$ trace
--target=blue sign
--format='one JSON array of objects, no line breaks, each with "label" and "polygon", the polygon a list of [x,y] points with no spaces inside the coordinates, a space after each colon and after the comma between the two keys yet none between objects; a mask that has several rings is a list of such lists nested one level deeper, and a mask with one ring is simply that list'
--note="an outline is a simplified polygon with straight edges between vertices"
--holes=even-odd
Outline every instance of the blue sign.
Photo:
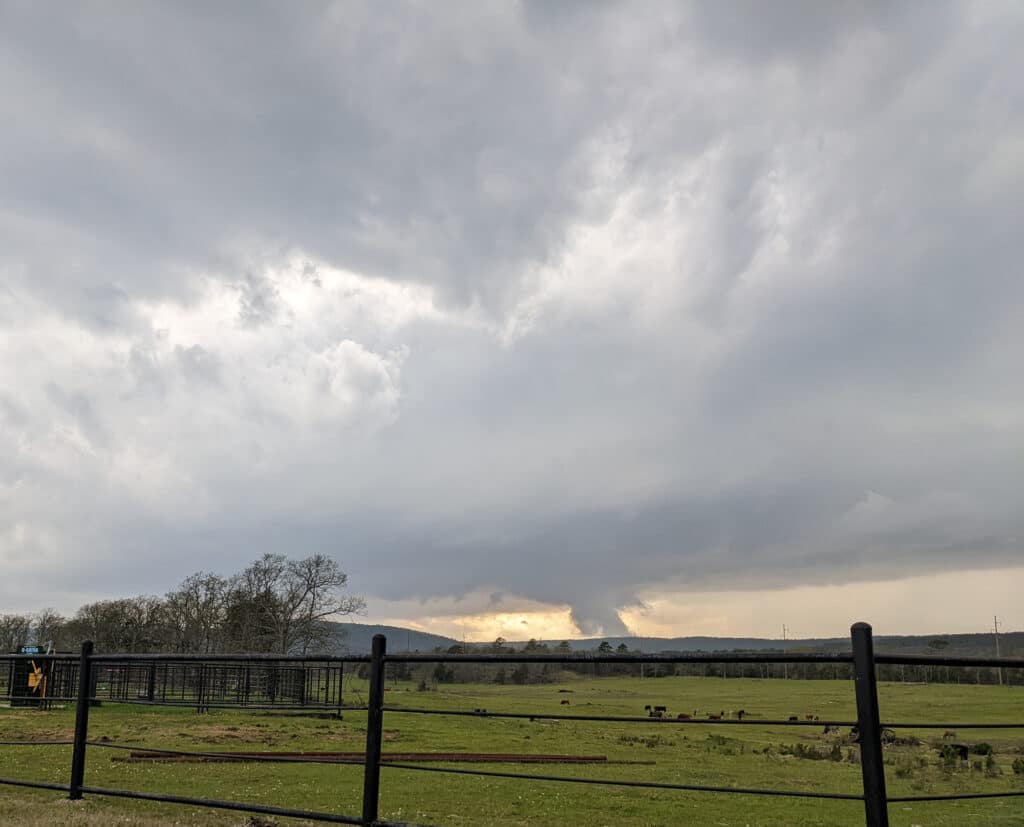
[{"label": "blue sign", "polygon": [[39,646],[23,646],[19,648],[19,654],[27,654],[31,655],[36,654],[45,654],[43,647]]}]

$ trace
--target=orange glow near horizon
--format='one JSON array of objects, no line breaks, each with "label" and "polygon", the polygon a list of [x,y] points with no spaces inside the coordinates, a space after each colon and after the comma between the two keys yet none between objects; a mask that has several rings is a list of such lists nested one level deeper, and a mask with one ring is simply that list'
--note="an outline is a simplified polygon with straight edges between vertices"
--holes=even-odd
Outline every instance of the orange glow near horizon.
[{"label": "orange glow near horizon", "polygon": [[493,641],[499,637],[512,641],[525,641],[530,639],[559,640],[580,637],[579,632],[571,621],[569,608],[540,611],[485,613],[474,615],[439,617],[423,617],[413,620],[396,617],[383,618],[377,621],[383,624],[401,626],[428,633],[439,634],[459,640],[476,641]]},{"label": "orange glow near horizon", "polygon": [[[674,637],[697,636],[778,638],[785,622],[792,638],[845,637],[853,621],[870,621],[878,634],[931,634],[985,632],[991,629],[992,613],[999,614],[1004,631],[1024,629],[1024,614],[1018,596],[1024,588],[1024,568],[940,573],[897,580],[829,585],[809,585],[769,591],[653,591],[641,593],[642,606],[621,607],[619,615],[633,635],[645,637]],[[526,599],[510,598],[500,611],[488,611],[484,601],[434,599],[426,603],[371,601],[371,606],[385,604],[385,612],[372,614],[363,621],[393,625],[470,641],[494,641],[498,636],[510,641],[555,640],[603,636],[581,634],[572,622],[569,606],[551,606]]]}]

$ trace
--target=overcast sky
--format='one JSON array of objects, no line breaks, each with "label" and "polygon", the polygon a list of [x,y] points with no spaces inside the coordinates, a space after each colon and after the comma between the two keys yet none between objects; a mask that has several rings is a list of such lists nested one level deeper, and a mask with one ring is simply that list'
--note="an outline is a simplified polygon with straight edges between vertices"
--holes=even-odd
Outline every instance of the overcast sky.
[{"label": "overcast sky", "polygon": [[335,555],[370,605],[367,619],[414,623],[442,632],[526,637],[639,632],[776,635],[786,620],[802,634],[839,634],[855,619],[873,620],[878,631],[984,631],[996,610],[1010,629],[1024,627],[1024,279],[1021,274],[1024,186],[1024,12],[1019,3],[661,3],[80,3],[55,6],[7,0],[0,16],[0,610],[72,609],[87,599],[164,591],[198,568],[230,574],[264,552]]}]

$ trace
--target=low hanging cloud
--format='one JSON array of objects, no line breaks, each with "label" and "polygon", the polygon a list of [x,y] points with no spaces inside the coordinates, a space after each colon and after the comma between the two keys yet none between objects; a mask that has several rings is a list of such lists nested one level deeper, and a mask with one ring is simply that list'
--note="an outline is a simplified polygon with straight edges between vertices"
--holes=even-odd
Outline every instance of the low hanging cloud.
[{"label": "low hanging cloud", "polygon": [[1013,4],[950,3],[924,18],[891,10],[857,11],[796,2],[773,9],[687,5],[468,4],[456,10],[409,4],[384,17],[373,4],[228,5],[211,14],[153,2],[126,16],[89,6],[47,16],[30,4],[9,4],[0,23],[0,181],[0,605],[16,610],[167,587],[198,567],[229,572],[263,552],[334,554],[368,598],[457,614],[468,595],[498,592],[510,613],[519,605],[566,607],[581,633],[619,634],[647,592],[855,582],[1016,563],[1024,534],[1024,386],[1016,378],[1024,352],[1024,283],[1019,277],[1019,202],[1024,191],[1024,106],[1019,87],[1024,14]]}]

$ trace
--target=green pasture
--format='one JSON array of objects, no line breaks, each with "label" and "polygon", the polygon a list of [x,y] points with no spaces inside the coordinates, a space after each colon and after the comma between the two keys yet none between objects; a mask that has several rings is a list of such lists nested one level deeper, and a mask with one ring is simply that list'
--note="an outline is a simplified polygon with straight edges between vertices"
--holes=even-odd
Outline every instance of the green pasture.
[{"label": "green pasture", "polygon": [[[854,720],[853,686],[847,681],[798,681],[672,677],[572,679],[562,683],[538,685],[453,684],[420,691],[411,683],[389,683],[385,701],[392,707],[571,714],[644,715],[645,704],[662,704],[672,713],[746,710],[752,725],[719,726],[658,721],[633,724],[416,715],[391,711],[385,714],[385,751],[485,752],[602,755],[620,763],[605,765],[430,765],[591,778],[830,792],[861,792],[857,748],[815,727],[766,727],[757,720],[816,715],[821,719]],[[861,802],[727,795],[462,776],[382,768],[381,818],[438,825],[730,825],[863,825]],[[239,763],[128,763],[112,759],[125,755],[109,749],[89,748],[86,784],[353,814],[360,813],[362,773],[358,766]],[[106,704],[91,711],[90,739],[157,748],[215,750],[360,750],[365,740],[365,713],[347,712],[343,721],[242,711],[195,711]],[[1024,791],[1024,775],[1013,770],[1024,766],[1024,730],[957,730],[957,743],[990,743],[993,759],[972,755],[969,763],[944,764],[936,747],[942,743],[942,730],[897,730],[898,737],[922,742],[886,748],[888,791],[893,795]],[[248,816],[189,807],[93,797],[77,806],[61,801],[61,795],[0,786],[0,822],[16,824],[248,824]],[[1024,722],[1024,690],[1016,686],[880,684],[882,719],[889,721]],[[890,805],[892,825],[1024,825],[1024,797],[984,800]],[[0,776],[67,783],[70,747],[0,747]],[[1,708],[0,740],[71,738],[74,708],[45,711]],[[365,698],[366,685],[356,682],[346,687],[350,704]]]}]

